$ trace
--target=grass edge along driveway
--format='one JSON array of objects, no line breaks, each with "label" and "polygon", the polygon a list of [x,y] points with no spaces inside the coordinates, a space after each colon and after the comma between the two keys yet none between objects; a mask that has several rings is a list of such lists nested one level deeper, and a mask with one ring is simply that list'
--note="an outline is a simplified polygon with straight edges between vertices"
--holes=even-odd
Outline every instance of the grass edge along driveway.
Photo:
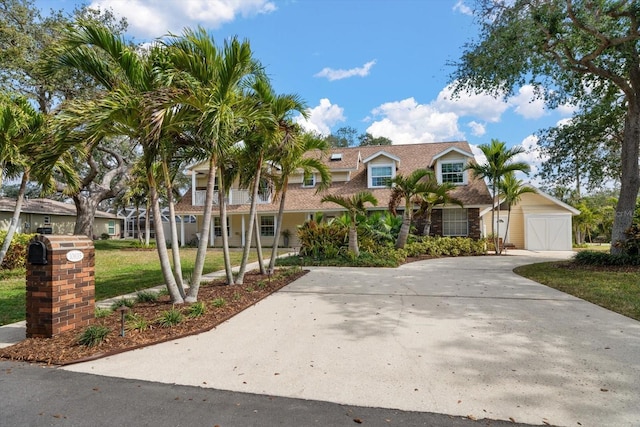
[{"label": "grass edge along driveway", "polygon": [[582,299],[633,319],[640,321],[640,270],[636,268],[631,268],[627,271],[622,271],[599,269],[595,269],[591,267],[581,267],[573,265],[571,261],[556,261],[531,264],[518,267],[514,269],[515,273],[542,284]]}]

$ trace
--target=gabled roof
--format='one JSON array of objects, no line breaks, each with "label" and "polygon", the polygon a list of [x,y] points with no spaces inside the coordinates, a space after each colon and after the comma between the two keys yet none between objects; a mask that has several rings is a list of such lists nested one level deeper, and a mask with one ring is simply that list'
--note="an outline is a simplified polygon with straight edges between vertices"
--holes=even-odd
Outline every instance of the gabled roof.
[{"label": "gabled roof", "polygon": [[[20,212],[30,214],[55,215],[76,217],[76,208],[74,204],[65,203],[49,199],[39,198],[34,199],[25,199]],[[0,212],[14,212],[15,210],[16,201],[10,198],[2,197],[0,200]],[[104,218],[119,219],[120,217],[114,214],[98,210],[94,216],[98,218]]]},{"label": "gabled roof", "polygon": [[363,160],[362,163],[365,164],[374,159],[378,157],[383,156],[391,159],[397,162],[398,163],[400,163],[400,158],[383,150],[381,150],[371,155]]},{"label": "gabled roof", "polygon": [[[548,194],[536,187],[529,184],[525,184],[529,187],[533,188],[537,194],[550,201],[554,204],[570,212],[573,216],[581,214],[579,210],[571,206]],[[488,207],[480,212],[480,216],[484,215],[491,211],[492,207]],[[498,202],[501,206],[506,200],[502,199],[494,203],[494,206],[498,206]]]},{"label": "gabled roof", "polygon": [[430,165],[431,167],[435,164],[436,160],[452,152],[455,152],[460,154],[464,156],[473,158],[474,157],[472,153],[461,149],[457,147],[449,147],[449,148],[439,153],[432,158]]},{"label": "gabled roof", "polygon": [[[388,188],[367,188],[367,167],[360,167],[363,159],[368,159],[382,152],[401,160],[396,173],[407,176],[417,169],[428,168],[435,157],[454,148],[460,153],[471,153],[468,142],[463,141],[455,142],[410,144],[400,145],[335,148],[328,153],[313,151],[304,155],[319,159],[333,172],[350,172],[349,181],[334,181],[326,192],[317,193],[314,188],[304,188],[300,185],[289,185],[287,192],[285,209],[288,211],[311,212],[330,209],[330,205],[320,203],[324,195],[330,194],[348,197],[364,190],[370,191],[379,201],[378,209],[385,209],[392,190]],[[463,202],[465,206],[480,207],[491,206],[492,199],[483,180],[469,176],[468,185],[459,186],[452,191],[451,195]],[[192,191],[188,191],[176,207],[178,214],[200,214],[203,210],[203,206],[191,206]],[[267,204],[260,204],[256,207],[260,213],[275,213],[278,209],[278,202]],[[229,214],[248,212],[249,205],[232,205],[227,207]],[[342,153],[342,160],[330,161],[331,153]]]}]

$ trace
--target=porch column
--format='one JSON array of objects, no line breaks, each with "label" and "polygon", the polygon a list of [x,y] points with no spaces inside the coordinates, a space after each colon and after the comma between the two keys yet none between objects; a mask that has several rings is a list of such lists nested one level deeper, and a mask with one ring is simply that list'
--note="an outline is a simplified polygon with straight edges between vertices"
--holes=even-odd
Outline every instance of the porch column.
[{"label": "porch column", "polygon": [[214,229],[214,221],[213,216],[210,220],[209,235],[209,245],[212,246],[214,245],[214,240],[215,236]]},{"label": "porch column", "polygon": [[191,173],[191,179],[192,205],[195,205],[196,197],[196,172],[192,170]]},{"label": "porch column", "polygon": [[244,246],[246,241],[245,220],[245,216],[243,214],[241,217],[241,246],[245,247]]},{"label": "porch column", "polygon": [[179,246],[184,247],[185,245],[185,237],[184,218],[185,218],[183,214],[182,216],[180,216],[181,221],[180,226],[181,224],[180,231],[180,239],[181,245]]}]

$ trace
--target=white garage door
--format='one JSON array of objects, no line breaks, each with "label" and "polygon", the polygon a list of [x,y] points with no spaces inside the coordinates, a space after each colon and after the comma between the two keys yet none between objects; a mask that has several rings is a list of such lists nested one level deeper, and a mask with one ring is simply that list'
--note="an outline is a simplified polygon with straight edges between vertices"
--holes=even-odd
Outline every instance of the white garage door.
[{"label": "white garage door", "polygon": [[531,250],[572,250],[571,233],[571,215],[557,215],[551,216],[531,215],[526,217],[525,243],[526,249]]}]

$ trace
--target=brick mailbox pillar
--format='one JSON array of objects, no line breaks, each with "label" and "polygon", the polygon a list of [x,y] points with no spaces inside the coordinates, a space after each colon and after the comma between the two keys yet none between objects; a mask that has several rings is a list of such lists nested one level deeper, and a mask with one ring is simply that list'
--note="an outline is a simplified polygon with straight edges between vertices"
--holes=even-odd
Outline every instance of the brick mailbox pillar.
[{"label": "brick mailbox pillar", "polygon": [[38,235],[31,240],[28,249],[26,267],[26,338],[37,337],[50,338],[60,333],[89,325],[94,316],[95,296],[95,255],[93,242],[84,236]]}]

